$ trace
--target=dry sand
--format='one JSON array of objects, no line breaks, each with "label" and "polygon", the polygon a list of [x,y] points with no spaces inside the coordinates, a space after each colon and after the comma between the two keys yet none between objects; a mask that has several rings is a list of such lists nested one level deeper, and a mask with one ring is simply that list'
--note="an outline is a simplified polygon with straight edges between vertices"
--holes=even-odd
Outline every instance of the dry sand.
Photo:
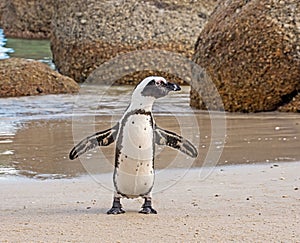
[{"label": "dry sand", "polygon": [[[122,215],[106,215],[106,211],[111,205],[112,193],[100,186],[92,177],[88,176],[75,179],[65,179],[38,181],[30,179],[1,179],[0,193],[1,197],[0,212],[1,223],[0,230],[0,242],[214,242],[242,241],[251,242],[300,242],[300,167],[300,162],[294,163],[280,163],[276,165],[269,164],[216,167],[210,175],[205,179],[199,177],[200,169],[190,169],[185,177],[166,190],[154,194],[154,207],[158,210],[158,215],[142,215],[137,213],[142,203],[142,199],[132,200],[123,200],[123,205],[127,213]],[[165,181],[175,182],[180,170],[171,168],[166,174]],[[105,174],[102,178],[110,180],[110,175]],[[156,180],[156,186],[161,182]]]}]

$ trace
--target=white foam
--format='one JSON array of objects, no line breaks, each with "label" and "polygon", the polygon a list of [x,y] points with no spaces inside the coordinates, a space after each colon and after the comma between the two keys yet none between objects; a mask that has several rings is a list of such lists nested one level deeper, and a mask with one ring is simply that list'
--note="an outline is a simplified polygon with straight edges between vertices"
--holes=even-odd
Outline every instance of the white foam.
[{"label": "white foam", "polygon": [[8,151],[0,152],[0,155],[13,155],[14,153],[14,151],[12,150],[6,150]]},{"label": "white foam", "polygon": [[8,175],[17,175],[18,173],[18,172],[15,168],[9,167],[0,167],[0,176],[1,174]]},{"label": "white foam", "polygon": [[10,139],[3,139],[5,140],[0,140],[0,144],[4,144],[11,143],[14,141]]}]

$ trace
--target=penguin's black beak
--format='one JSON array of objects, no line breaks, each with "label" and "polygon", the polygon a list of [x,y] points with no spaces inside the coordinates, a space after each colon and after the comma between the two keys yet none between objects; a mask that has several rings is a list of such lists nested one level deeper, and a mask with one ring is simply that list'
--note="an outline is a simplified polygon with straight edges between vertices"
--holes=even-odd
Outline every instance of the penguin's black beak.
[{"label": "penguin's black beak", "polygon": [[172,83],[168,82],[167,85],[167,89],[170,91],[180,91],[181,89],[179,85]]}]

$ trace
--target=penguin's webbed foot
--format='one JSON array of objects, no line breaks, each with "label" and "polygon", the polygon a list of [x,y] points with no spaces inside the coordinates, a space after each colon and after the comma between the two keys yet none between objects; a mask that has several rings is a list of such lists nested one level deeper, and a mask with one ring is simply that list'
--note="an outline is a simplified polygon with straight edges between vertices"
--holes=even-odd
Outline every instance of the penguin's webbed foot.
[{"label": "penguin's webbed foot", "polygon": [[120,198],[118,197],[114,197],[113,204],[111,209],[107,211],[107,214],[112,214],[116,215],[117,214],[121,214],[125,213],[125,211],[122,207],[121,203],[120,202]]},{"label": "penguin's webbed foot", "polygon": [[152,204],[151,197],[145,197],[145,201],[142,207],[142,210],[139,211],[139,213],[148,214],[157,214],[157,211],[156,210],[152,208]]},{"label": "penguin's webbed foot", "polygon": [[150,206],[151,207],[143,207],[142,210],[139,211],[139,213],[146,214],[157,214],[157,211]]},{"label": "penguin's webbed foot", "polygon": [[107,214],[112,214],[116,215],[117,214],[121,214],[125,213],[125,209],[124,211],[121,207],[112,207],[111,209],[107,211]]}]

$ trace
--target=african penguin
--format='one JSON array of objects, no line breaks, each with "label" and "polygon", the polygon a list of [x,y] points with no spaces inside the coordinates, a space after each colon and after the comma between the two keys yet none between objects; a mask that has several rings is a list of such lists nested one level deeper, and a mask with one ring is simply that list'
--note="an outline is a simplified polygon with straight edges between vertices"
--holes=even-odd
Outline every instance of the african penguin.
[{"label": "african penguin", "polygon": [[115,190],[112,207],[106,214],[120,214],[125,212],[121,204],[121,197],[130,198],[144,197],[144,202],[140,213],[149,214],[157,214],[156,210],[152,208],[151,196],[151,192],[154,182],[154,166],[155,144],[162,145],[166,145],[176,149],[192,157],[197,157],[198,153],[196,148],[192,143],[180,136],[172,132],[160,128],[155,124],[152,112],[152,107],[155,100],[165,96],[171,91],[178,91],[182,89],[176,84],[168,82],[162,77],[151,76],[146,78],[137,85],[132,94],[131,102],[126,111],[118,123],[110,129],[98,132],[84,139],[75,146],[70,152],[69,157],[72,160],[89,150],[99,146],[107,146],[116,140],[115,155],[115,167],[113,175],[113,181]]}]

